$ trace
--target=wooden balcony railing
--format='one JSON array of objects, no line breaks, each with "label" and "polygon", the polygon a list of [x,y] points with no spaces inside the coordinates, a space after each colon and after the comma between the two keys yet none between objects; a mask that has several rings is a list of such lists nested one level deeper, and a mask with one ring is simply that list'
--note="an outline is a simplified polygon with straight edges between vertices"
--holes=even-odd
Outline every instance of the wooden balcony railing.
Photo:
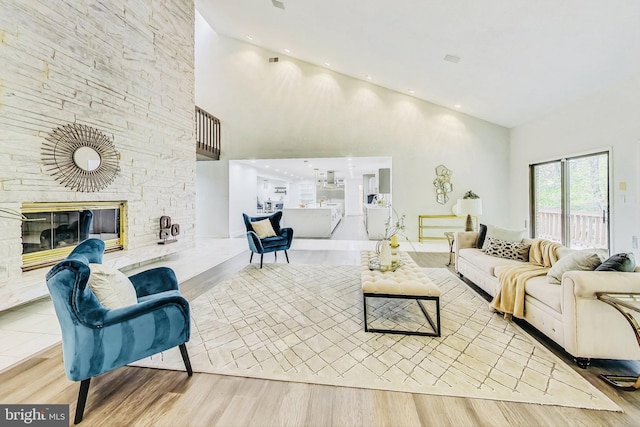
[{"label": "wooden balcony railing", "polygon": [[196,106],[196,141],[197,143],[196,152],[198,160],[220,160],[221,138],[221,129],[220,120],[204,110]]},{"label": "wooden balcony railing", "polygon": [[[570,214],[570,234],[571,238],[570,247],[575,249],[586,248],[608,248],[608,223],[603,220],[603,213],[598,213],[578,212]],[[562,242],[561,221],[561,214],[559,211],[545,210],[538,210],[536,220],[536,238],[543,238],[558,242]]]}]

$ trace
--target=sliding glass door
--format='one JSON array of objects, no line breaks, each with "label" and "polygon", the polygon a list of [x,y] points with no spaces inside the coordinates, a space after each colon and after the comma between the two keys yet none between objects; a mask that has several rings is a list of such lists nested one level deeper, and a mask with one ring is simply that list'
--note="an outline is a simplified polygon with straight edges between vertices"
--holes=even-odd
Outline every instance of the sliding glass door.
[{"label": "sliding glass door", "polygon": [[533,237],[549,239],[575,249],[586,248],[602,248],[609,249],[609,152],[603,152],[531,165],[530,170],[531,194],[531,220]]}]

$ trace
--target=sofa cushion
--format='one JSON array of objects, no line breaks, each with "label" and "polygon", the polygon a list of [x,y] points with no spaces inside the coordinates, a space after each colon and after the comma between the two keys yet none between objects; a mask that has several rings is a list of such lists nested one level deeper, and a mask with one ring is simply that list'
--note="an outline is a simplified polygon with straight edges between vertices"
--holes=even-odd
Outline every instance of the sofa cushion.
[{"label": "sofa cushion", "polygon": [[597,271],[609,271],[632,272],[635,270],[636,266],[635,258],[633,253],[619,253],[612,256],[606,260],[595,269]]},{"label": "sofa cushion", "polygon": [[488,238],[489,242],[487,247],[485,250],[485,254],[498,257],[527,262],[529,258],[529,253],[530,245],[518,242],[511,242],[492,238]]},{"label": "sofa cushion", "polygon": [[487,225],[483,224],[480,224],[479,227],[478,231],[478,235],[476,243],[476,248],[482,249],[486,238],[487,230]]},{"label": "sofa cushion", "polygon": [[483,245],[483,249],[487,249],[489,238],[492,238],[507,241],[517,242],[521,242],[525,235],[525,229],[520,230],[508,229],[494,226],[490,225],[487,226],[486,238]]},{"label": "sofa cushion", "polygon": [[282,246],[286,246],[288,241],[285,237],[279,236],[276,236],[272,237],[268,237],[260,241],[265,249],[269,248],[273,248]]},{"label": "sofa cushion", "polygon": [[568,271],[592,271],[602,263],[602,256],[592,250],[583,250],[571,253],[561,258],[552,266],[547,274],[548,283],[557,284],[561,283],[563,274]]},{"label": "sofa cushion", "polygon": [[562,287],[548,283],[547,278],[543,275],[528,279],[525,284],[525,293],[531,297],[537,300],[561,314],[561,299]]},{"label": "sofa cushion", "polygon": [[571,254],[575,252],[576,252],[580,251],[576,249],[572,249],[565,246],[560,246],[557,250],[557,255],[559,259]]},{"label": "sofa cushion", "polygon": [[519,261],[487,255],[481,249],[471,248],[468,248],[459,250],[459,256],[465,259],[477,268],[486,273],[497,277],[497,272],[495,272],[496,268],[502,266],[522,265],[523,263]]}]

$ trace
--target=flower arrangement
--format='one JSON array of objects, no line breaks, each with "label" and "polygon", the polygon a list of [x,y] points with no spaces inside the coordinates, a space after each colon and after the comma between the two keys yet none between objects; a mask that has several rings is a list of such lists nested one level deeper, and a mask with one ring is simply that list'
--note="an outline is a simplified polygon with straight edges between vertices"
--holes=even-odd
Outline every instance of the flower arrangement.
[{"label": "flower arrangement", "polygon": [[395,220],[391,216],[385,220],[385,229],[383,237],[376,243],[376,253],[378,253],[380,265],[383,271],[399,265],[399,257],[397,236],[406,228],[404,222],[406,215],[399,216],[394,210],[392,210]]},{"label": "flower arrangement", "polygon": [[388,218],[385,222],[385,229],[384,234],[381,239],[377,242],[376,247],[376,251],[379,255],[383,246],[387,246],[398,247],[397,236],[400,233],[405,230],[406,226],[404,222],[406,215],[399,216],[393,209],[392,211],[394,217],[395,215],[395,221],[392,216]]},{"label": "flower arrangement", "polygon": [[477,194],[470,190],[464,194],[463,199],[478,199],[480,198]]},{"label": "flower arrangement", "polygon": [[406,226],[405,226],[404,222],[406,215],[399,216],[393,209],[393,214],[395,214],[395,222],[391,216],[385,222],[385,232],[382,240],[390,240],[394,236],[400,233],[405,230]]}]

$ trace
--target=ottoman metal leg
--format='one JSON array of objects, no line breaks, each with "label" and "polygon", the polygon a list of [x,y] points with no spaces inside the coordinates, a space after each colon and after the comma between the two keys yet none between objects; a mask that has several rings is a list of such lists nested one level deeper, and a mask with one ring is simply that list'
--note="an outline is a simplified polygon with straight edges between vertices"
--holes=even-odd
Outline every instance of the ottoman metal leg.
[{"label": "ottoman metal leg", "polygon": [[[440,312],[440,305],[439,296],[434,297],[430,296],[410,296],[386,294],[381,294],[363,293],[363,302],[364,328],[365,332],[372,332],[398,334],[441,337]],[[370,328],[368,324],[367,307],[367,297],[372,298],[409,299],[415,299],[425,317],[433,330],[433,332],[427,332],[403,330],[388,329]],[[430,300],[435,302],[436,310],[436,320],[435,323],[421,302],[425,300]]]}]

